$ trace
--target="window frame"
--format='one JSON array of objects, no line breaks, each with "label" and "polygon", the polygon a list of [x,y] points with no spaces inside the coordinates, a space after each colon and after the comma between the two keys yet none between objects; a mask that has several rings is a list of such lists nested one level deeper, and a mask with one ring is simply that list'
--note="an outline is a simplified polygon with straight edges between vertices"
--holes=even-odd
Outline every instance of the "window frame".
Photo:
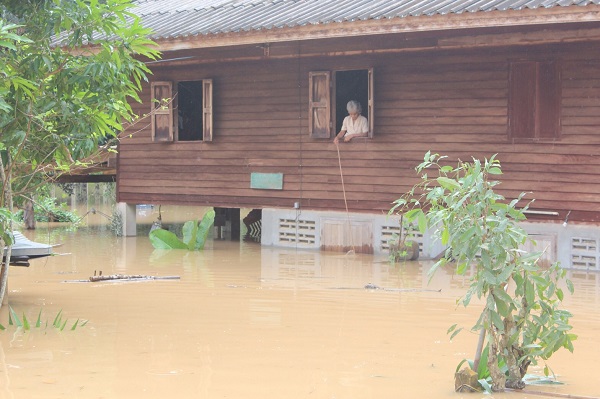
[{"label": "window frame", "polygon": [[561,138],[562,77],[561,63],[556,59],[525,60],[521,59],[509,61],[508,108],[508,137],[511,142],[541,142],[556,141]]},{"label": "window frame", "polygon": [[[176,88],[181,81],[156,81],[151,83],[151,138],[152,142],[209,142],[213,141],[214,130],[213,119],[213,79],[197,79],[196,82],[202,82],[202,111],[203,115],[202,120],[202,140],[184,140],[180,141],[178,138],[178,116],[177,112],[178,106],[178,93]],[[166,116],[168,119],[168,137],[157,137],[157,129],[159,119],[163,124]]]},{"label": "window frame", "polygon": [[[336,72],[359,70],[367,71],[368,75],[368,85],[366,111],[369,127],[367,138],[372,139],[374,131],[374,67],[368,67],[366,68],[349,68],[320,71],[309,71],[309,118],[308,125],[310,138],[319,139],[330,139],[338,133],[334,128],[334,123],[337,117],[336,112]],[[316,78],[321,79],[321,86],[316,85]],[[327,125],[327,130],[322,126]],[[323,86],[327,85],[327,91]],[[317,121],[321,122],[316,126]]]}]

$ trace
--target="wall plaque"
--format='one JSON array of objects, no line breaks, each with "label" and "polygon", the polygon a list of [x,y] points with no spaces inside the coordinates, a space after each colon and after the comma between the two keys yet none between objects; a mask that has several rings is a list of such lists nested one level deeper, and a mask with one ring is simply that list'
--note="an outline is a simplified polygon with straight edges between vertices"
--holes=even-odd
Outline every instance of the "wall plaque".
[{"label": "wall plaque", "polygon": [[251,188],[254,189],[283,190],[283,173],[256,173],[252,172],[251,175]]}]

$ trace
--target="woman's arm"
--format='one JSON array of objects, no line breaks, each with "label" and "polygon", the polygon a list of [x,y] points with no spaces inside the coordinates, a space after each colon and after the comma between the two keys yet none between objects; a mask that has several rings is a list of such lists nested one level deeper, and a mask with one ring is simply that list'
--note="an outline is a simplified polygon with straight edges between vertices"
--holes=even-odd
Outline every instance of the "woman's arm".
[{"label": "woman's arm", "polygon": [[[341,139],[346,134],[346,130],[340,130],[340,131],[335,137],[333,141],[336,145],[339,141],[339,139]],[[345,141],[347,141],[346,139]]]}]

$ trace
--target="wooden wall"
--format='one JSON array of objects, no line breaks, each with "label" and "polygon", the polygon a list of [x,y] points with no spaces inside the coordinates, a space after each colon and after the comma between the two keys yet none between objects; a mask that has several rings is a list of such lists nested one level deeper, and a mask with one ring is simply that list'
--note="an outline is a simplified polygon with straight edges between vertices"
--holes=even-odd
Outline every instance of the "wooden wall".
[{"label": "wooden wall", "polygon": [[[148,117],[129,129],[120,146],[118,169],[118,200],[131,203],[206,205],[229,207],[291,207],[298,200],[304,209],[345,210],[337,147],[330,141],[308,138],[308,71],[375,68],[375,130],[373,139],[361,139],[339,145],[345,191],[350,211],[382,213],[388,210],[392,201],[409,189],[416,180],[414,169],[428,150],[450,156],[452,160],[489,157],[496,152],[503,166],[501,193],[512,199],[523,191],[532,192],[526,198],[536,198],[533,208],[560,212],[557,221],[571,211],[570,220],[600,221],[600,55],[596,46],[571,45],[567,47],[556,46],[418,52],[340,57],[324,57],[203,64],[173,67],[167,63],[154,69],[152,80],[192,80],[210,78],[214,83],[214,133],[212,142],[152,143]],[[562,64],[561,138],[554,142],[510,143],[507,136],[508,60],[558,58]],[[259,190],[250,188],[251,172],[284,173],[284,190]],[[150,93],[147,85],[141,96],[145,104],[133,104],[140,115],[150,112]]]}]

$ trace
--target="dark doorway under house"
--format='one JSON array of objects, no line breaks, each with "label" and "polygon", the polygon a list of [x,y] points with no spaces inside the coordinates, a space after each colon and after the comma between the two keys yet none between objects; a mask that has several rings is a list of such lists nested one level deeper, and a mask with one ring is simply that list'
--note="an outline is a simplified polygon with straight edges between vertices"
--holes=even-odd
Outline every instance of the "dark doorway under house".
[{"label": "dark doorway under house", "polygon": [[214,239],[219,240],[240,241],[243,234],[243,241],[250,242],[261,242],[262,224],[262,209],[251,209],[246,213],[242,219],[241,215],[243,214],[239,208],[227,208],[215,207],[214,232]]},{"label": "dark doorway under house", "polygon": [[240,241],[240,208],[228,208],[214,207],[215,214],[214,225],[214,238],[220,240]]}]

